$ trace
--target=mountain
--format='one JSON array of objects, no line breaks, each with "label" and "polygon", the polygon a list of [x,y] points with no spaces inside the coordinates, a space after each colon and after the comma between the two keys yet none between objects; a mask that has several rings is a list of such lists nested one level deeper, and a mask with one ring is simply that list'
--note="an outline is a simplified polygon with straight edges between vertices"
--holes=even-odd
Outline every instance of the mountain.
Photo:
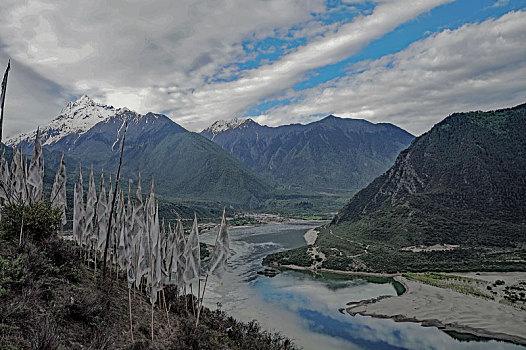
[{"label": "mountain", "polygon": [[[61,114],[48,125],[42,128],[43,149],[58,154],[63,151],[71,158],[88,167],[92,164],[94,168],[116,173],[119,160],[119,148],[126,121],[128,125],[125,143],[121,178],[137,180],[138,170],[141,169],[144,191],[148,191],[152,175],[155,179],[156,191],[165,200],[198,200],[221,203],[253,208],[269,195],[270,186],[240,162],[214,143],[199,135],[188,131],[164,115],[151,113],[143,115],[124,108],[120,109],[95,103],[85,95],[78,100],[68,105]],[[34,133],[29,133],[11,140],[21,140],[25,154],[31,154],[33,145]]]},{"label": "mountain", "polygon": [[[95,102],[85,94],[77,100],[68,104],[55,119],[47,125],[39,129],[43,146],[56,146],[62,149],[66,149],[72,145],[79,136],[87,131],[99,122],[105,120],[110,117],[122,112],[129,111],[125,108],[117,109],[112,106],[103,105]],[[23,147],[24,153],[30,153],[32,145],[36,135],[36,130],[30,132],[21,134],[6,140],[6,145],[11,146],[21,142]]]},{"label": "mountain", "polygon": [[486,112],[455,113],[436,125],[427,133],[415,139],[411,146],[400,154],[391,168],[354,196],[320,235],[316,244],[326,256],[323,267],[352,270],[388,271],[457,270],[526,270],[526,103],[513,108]]},{"label": "mountain", "polygon": [[201,132],[200,134],[213,141],[240,160],[251,169],[279,184],[296,188],[320,191],[349,191],[353,193],[362,188],[391,166],[399,152],[408,146],[413,139],[412,135],[391,124],[374,124],[364,120],[338,118],[331,115],[321,120],[306,125],[294,124],[276,127],[263,126],[250,119],[235,119],[229,122],[219,121]]}]

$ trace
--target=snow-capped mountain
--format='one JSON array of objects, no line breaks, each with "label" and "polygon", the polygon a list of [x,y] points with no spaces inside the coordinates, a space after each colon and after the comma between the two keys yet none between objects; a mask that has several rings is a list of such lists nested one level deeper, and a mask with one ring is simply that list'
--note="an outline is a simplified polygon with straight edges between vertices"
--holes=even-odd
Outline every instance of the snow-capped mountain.
[{"label": "snow-capped mountain", "polygon": [[[112,150],[122,134],[122,128],[127,120],[129,128],[134,129],[133,133],[139,134],[158,129],[168,121],[171,127],[167,130],[174,132],[182,132],[187,131],[164,115],[151,113],[143,115],[125,108],[117,108],[95,102],[88,96],[84,95],[77,100],[68,104],[55,119],[40,129],[43,146],[48,150],[61,151],[71,151],[80,142],[92,137],[101,138],[100,133],[104,133],[106,137],[113,138],[112,144]],[[6,145],[21,144],[24,153],[31,153],[37,130],[13,137],[7,140]]]},{"label": "snow-capped mountain", "polygon": [[286,186],[292,186],[310,190],[315,189],[322,191],[331,190],[352,190],[362,188],[391,166],[399,152],[410,144],[414,136],[393,125],[381,123],[375,124],[360,119],[345,119],[330,115],[320,120],[307,124],[294,124],[271,127],[258,124],[251,119],[235,120],[228,122],[216,122],[200,134],[211,140],[236,157],[255,172]]},{"label": "snow-capped mountain", "polygon": [[[94,102],[86,95],[76,101],[68,104],[57,118],[46,126],[41,127],[43,146],[52,169],[56,169],[62,153],[65,152],[68,171],[76,172],[80,163],[87,168],[104,169],[105,173],[116,173],[119,162],[120,149],[125,123],[128,127],[126,133],[121,171],[121,177],[135,180],[140,169],[144,182],[154,178],[156,192],[165,199],[178,200],[185,198],[196,200],[217,201],[235,205],[258,205],[260,199],[268,195],[270,188],[268,184],[218,145],[195,133],[190,132],[163,114],[148,113],[140,114],[125,108],[118,109]],[[11,144],[21,141],[22,151],[28,155],[32,154],[36,130],[9,140]]]},{"label": "snow-capped mountain", "polygon": [[[87,131],[99,122],[123,112],[128,111],[125,107],[117,109],[112,106],[97,103],[87,96],[85,95],[73,102],[69,102],[59,115],[48,124],[40,128],[42,142],[44,146],[52,145],[67,137],[74,135],[79,136]],[[25,143],[32,143],[36,134],[36,130],[7,139],[6,145],[12,145],[20,142]]]},{"label": "snow-capped mountain", "polygon": [[201,134],[206,137],[212,140],[219,134],[229,130],[236,129],[241,129],[249,127],[251,125],[260,125],[249,118],[235,118],[228,121],[224,120],[220,120],[215,122],[210,126],[202,131]]}]

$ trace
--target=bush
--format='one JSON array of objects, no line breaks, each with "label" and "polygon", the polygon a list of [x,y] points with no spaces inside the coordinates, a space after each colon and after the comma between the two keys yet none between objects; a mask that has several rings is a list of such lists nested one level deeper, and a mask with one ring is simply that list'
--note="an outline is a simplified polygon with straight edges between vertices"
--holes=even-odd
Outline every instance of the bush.
[{"label": "bush", "polygon": [[23,218],[23,237],[29,237],[34,240],[39,241],[43,241],[55,235],[58,228],[61,222],[61,209],[52,208],[49,201],[38,201],[30,204],[13,204],[7,205],[2,208],[2,218],[0,224],[0,230],[3,236],[8,239],[12,239],[19,236]]}]

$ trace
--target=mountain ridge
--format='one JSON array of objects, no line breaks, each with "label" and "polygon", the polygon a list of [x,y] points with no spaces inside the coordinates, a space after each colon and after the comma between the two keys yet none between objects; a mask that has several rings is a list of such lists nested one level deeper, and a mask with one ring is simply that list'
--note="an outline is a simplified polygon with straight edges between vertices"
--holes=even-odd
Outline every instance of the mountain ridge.
[{"label": "mountain ridge", "polygon": [[[412,142],[411,146],[400,153],[393,166],[352,197],[328,226],[322,229],[315,244],[326,255],[322,267],[341,270],[387,272],[414,271],[526,271],[526,170],[526,103],[515,107],[485,112],[480,111],[452,114]],[[311,265],[306,249],[301,249],[269,257],[266,263],[273,264],[292,263]]]},{"label": "mountain ridge", "polygon": [[385,123],[375,124],[362,119],[347,119],[330,115],[322,119],[308,124],[292,124],[273,127],[265,126],[248,119],[238,128],[238,122],[232,123],[232,127],[223,129],[210,127],[202,131],[202,135],[215,142],[250,168],[284,186],[323,191],[358,190],[366,185],[390,166],[398,153],[412,142],[413,135],[391,124]]},{"label": "mountain ridge", "polygon": [[[140,169],[144,179],[154,177],[159,195],[168,200],[177,201],[192,199],[216,202],[219,207],[225,204],[252,208],[258,206],[268,195],[270,186],[236,159],[214,143],[199,135],[188,131],[163,114],[149,113],[143,115],[125,108],[118,109],[96,103],[87,96],[83,96],[78,100],[67,105],[63,113],[42,129],[44,135],[48,135],[47,130],[54,132],[52,142],[44,143],[43,148],[48,151],[57,152],[66,152],[69,157],[85,165],[93,165],[95,169],[104,169],[115,173],[119,162],[119,148],[125,124],[128,124],[121,175],[136,181]],[[29,132],[27,137],[21,143],[24,153],[31,154],[34,140]],[[55,125],[64,126],[62,129],[54,128]],[[95,111],[93,115],[88,114]]]}]

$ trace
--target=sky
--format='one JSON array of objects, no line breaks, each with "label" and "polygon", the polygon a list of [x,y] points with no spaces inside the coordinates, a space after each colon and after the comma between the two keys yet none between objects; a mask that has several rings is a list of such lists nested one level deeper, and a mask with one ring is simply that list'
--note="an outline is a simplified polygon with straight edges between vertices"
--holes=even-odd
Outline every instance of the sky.
[{"label": "sky", "polygon": [[56,117],[68,102],[86,94],[98,102],[146,113],[150,111],[165,114],[188,130],[199,131],[216,121],[250,117],[262,124],[273,126],[294,123],[308,123],[332,114],[342,117],[393,123],[416,135],[420,135],[451,113],[474,110],[490,110],[526,103],[526,0],[382,0],[374,1],[330,0],[248,0],[144,1],[2,0],[0,15],[0,71],[4,70],[10,57],[11,63],[5,109],[4,136],[10,137],[46,124]]}]

